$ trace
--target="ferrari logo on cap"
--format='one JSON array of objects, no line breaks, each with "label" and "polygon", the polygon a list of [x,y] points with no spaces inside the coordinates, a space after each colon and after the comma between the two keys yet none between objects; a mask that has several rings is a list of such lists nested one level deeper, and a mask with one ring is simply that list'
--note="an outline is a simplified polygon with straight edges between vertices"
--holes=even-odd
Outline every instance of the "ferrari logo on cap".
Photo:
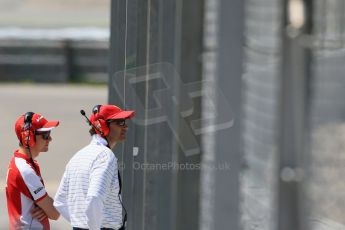
[{"label": "ferrari logo on cap", "polygon": [[38,122],[41,122],[39,121],[45,117],[41,116],[35,120]]}]

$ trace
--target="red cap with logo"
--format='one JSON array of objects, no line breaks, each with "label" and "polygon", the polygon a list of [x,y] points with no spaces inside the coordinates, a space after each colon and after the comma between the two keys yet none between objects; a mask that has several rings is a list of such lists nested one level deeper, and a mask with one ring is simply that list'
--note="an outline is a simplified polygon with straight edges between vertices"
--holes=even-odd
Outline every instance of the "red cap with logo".
[{"label": "red cap with logo", "polygon": [[[106,121],[109,120],[125,119],[129,119],[133,117],[135,113],[135,111],[126,111],[114,105],[102,105],[94,108],[93,113],[90,117],[90,121],[93,122],[98,119],[100,118]],[[96,110],[95,112],[95,108],[97,108]]]},{"label": "red cap with logo", "polygon": [[[59,125],[59,121],[49,121],[45,119],[42,115],[34,113],[31,120],[31,130],[34,131],[44,132],[51,131],[51,130]],[[21,132],[22,132],[25,125],[25,114],[18,118],[15,124],[15,131],[17,136],[20,141],[21,139]]]}]

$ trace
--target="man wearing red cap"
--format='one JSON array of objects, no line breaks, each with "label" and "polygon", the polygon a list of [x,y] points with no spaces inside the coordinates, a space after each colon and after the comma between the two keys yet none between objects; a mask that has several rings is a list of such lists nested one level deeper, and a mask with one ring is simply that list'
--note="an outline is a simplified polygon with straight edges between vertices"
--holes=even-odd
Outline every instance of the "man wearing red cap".
[{"label": "man wearing red cap", "polygon": [[[127,129],[126,120],[134,116],[134,111],[125,111],[114,105],[97,105],[93,109],[90,119],[87,119],[91,126],[90,133],[92,137],[90,144],[83,148],[74,155],[67,165],[58,190],[55,197],[54,206],[58,209],[62,216],[70,222],[74,230],[88,229],[95,230],[112,230],[124,229],[124,225],[126,221],[126,213],[123,221],[122,217],[121,180],[118,169],[117,159],[112,151],[116,144],[125,140]],[[80,113],[87,118],[83,109]]]},{"label": "man wearing red cap", "polygon": [[10,230],[25,229],[40,229],[49,230],[50,227],[48,218],[56,220],[60,215],[53,205],[53,200],[46,192],[43,180],[41,176],[39,165],[34,159],[42,152],[47,152],[50,143],[52,139],[50,135],[51,130],[59,125],[59,121],[47,121],[42,115],[31,112],[28,112],[18,118],[15,124],[15,131],[19,141],[19,149],[15,151],[8,167],[6,186],[6,193]]}]

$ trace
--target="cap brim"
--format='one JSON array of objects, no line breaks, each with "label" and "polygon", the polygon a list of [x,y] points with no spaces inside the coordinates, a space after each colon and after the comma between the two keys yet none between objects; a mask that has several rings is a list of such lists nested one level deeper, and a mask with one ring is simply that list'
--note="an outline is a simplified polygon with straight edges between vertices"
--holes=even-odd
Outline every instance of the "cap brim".
[{"label": "cap brim", "polygon": [[135,113],[135,111],[123,111],[121,112],[116,114],[108,118],[109,119],[129,119],[133,117]]},{"label": "cap brim", "polygon": [[42,132],[50,131],[59,125],[59,121],[50,121],[46,123],[42,128],[38,129],[37,130],[37,131]]}]

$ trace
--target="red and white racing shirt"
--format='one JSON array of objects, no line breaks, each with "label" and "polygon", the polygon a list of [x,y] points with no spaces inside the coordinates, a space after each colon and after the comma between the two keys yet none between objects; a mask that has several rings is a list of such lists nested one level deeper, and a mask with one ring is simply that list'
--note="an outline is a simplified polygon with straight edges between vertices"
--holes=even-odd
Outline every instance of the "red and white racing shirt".
[{"label": "red and white racing shirt", "polygon": [[30,158],[16,151],[10,162],[8,167],[6,187],[7,206],[8,210],[10,230],[27,229],[40,229],[49,230],[50,228],[48,217],[41,221],[36,220],[38,219],[33,219],[30,212],[34,207],[34,202],[40,201],[48,195],[45,189],[43,180],[41,177],[39,166],[35,160],[35,164],[38,171],[37,173],[32,165]]}]

